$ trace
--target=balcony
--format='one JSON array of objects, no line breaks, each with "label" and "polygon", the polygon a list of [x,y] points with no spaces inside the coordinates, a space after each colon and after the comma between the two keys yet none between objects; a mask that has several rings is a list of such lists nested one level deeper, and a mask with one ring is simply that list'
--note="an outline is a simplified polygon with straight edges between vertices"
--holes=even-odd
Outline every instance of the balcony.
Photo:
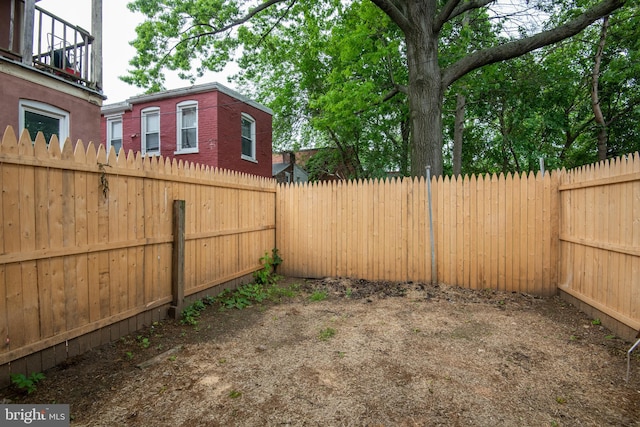
[{"label": "balcony", "polygon": [[[92,62],[95,61],[93,53],[94,37],[86,30],[70,23],[33,4],[33,0],[25,2],[18,0],[0,0],[0,56],[4,57],[66,80],[94,90],[100,90],[101,84],[100,77],[94,75],[94,69]],[[32,6],[31,13],[33,20],[23,18],[29,15],[29,2]]]}]

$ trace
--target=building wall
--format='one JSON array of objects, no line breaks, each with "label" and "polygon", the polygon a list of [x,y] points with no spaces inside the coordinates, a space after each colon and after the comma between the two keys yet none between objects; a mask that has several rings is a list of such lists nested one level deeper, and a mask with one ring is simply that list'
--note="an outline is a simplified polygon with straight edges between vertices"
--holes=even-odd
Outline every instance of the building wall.
[{"label": "building wall", "polygon": [[[123,150],[141,151],[141,120],[142,110],[157,106],[160,110],[160,151],[162,156],[219,168],[223,168],[271,178],[272,115],[219,91],[210,91],[134,103],[135,99],[130,100],[131,108],[122,112],[123,126]],[[191,100],[198,102],[198,153],[176,154],[177,128],[176,114],[177,105],[181,102]],[[250,114],[256,121],[256,162],[245,160],[241,157],[241,113]],[[106,145],[106,119],[112,115],[105,115],[101,123],[102,140]]]},{"label": "building wall", "polygon": [[[223,93],[218,92],[218,99],[220,107],[218,111],[218,145],[219,167],[267,177],[271,177],[272,169],[272,116],[264,111],[239,101]],[[241,155],[241,113],[249,114],[256,121],[256,162],[243,159]]]},{"label": "building wall", "polygon": [[[47,76],[36,76],[35,80],[51,81],[51,87],[36,83],[11,74],[5,73],[0,70],[0,126],[3,130],[7,125],[11,125],[20,132],[19,125],[19,101],[23,99],[45,103],[63,110],[69,113],[69,136],[74,144],[79,138],[86,144],[90,141],[97,143],[101,142],[100,125],[100,106],[101,100],[95,99],[90,101],[82,94],[82,89],[76,88],[52,78],[47,79]],[[69,86],[69,90],[65,91],[57,90],[62,86]],[[35,72],[24,70],[25,74],[35,74]],[[78,96],[71,93],[77,92]]]}]

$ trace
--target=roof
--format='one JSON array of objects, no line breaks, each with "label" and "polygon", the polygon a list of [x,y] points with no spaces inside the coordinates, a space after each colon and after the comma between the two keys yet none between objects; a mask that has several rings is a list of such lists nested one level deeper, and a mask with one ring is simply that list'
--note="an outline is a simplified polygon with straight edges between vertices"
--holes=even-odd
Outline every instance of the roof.
[{"label": "roof", "polygon": [[290,163],[276,163],[272,165],[272,176],[275,176],[279,174],[285,170],[292,164]]},{"label": "roof", "polygon": [[102,107],[102,113],[105,115],[118,113],[131,108],[131,105],[136,104],[182,96],[216,91],[220,92],[239,100],[251,106],[267,113],[273,116],[273,110],[217,82],[215,82],[168,90],[160,92],[133,96],[122,102],[106,105]]}]

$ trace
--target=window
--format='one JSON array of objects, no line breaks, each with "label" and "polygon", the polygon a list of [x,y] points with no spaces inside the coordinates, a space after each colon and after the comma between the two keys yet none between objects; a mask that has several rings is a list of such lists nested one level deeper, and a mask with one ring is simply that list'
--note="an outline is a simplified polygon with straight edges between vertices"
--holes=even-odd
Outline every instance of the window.
[{"label": "window", "polygon": [[160,112],[159,108],[148,108],[141,111],[142,119],[142,131],[141,129],[142,137],[142,154],[156,155],[160,155]]},{"label": "window", "polygon": [[242,158],[246,160],[256,161],[256,143],[255,120],[250,116],[243,113],[241,117],[241,130]]},{"label": "window", "polygon": [[197,101],[186,101],[178,104],[177,107],[177,117],[176,121],[177,125],[176,153],[191,153],[198,152],[198,118]]},{"label": "window", "polygon": [[66,139],[69,135],[69,113],[56,107],[41,102],[25,100],[19,100],[19,125],[20,129],[27,129],[34,141],[38,131],[42,132],[48,145],[53,134],[57,135],[60,143],[60,147],[62,148]]},{"label": "window", "polygon": [[112,146],[115,151],[117,155],[122,147],[122,116],[118,115],[119,116],[107,117],[107,149],[108,151]]}]

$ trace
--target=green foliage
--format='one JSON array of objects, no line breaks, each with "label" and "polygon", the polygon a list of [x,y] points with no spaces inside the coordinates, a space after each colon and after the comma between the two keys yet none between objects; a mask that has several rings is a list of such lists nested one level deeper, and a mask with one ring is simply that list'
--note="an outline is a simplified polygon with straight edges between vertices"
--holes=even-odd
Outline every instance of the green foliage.
[{"label": "green foliage", "polygon": [[327,292],[318,290],[315,290],[309,297],[310,300],[316,302],[322,301],[326,299],[327,297]]},{"label": "green foliage", "polygon": [[180,323],[187,325],[193,326],[197,326],[198,322],[198,318],[200,317],[202,311],[208,306],[212,304],[217,300],[213,298],[208,296],[202,299],[194,301],[193,303],[185,308],[182,313]]},{"label": "green foliage", "polygon": [[254,273],[253,276],[256,284],[261,285],[270,285],[275,284],[278,279],[278,277],[275,273],[277,267],[281,264],[283,260],[279,255],[277,248],[273,248],[271,256],[266,251],[264,256],[260,258],[260,262],[262,266],[262,268]]},{"label": "green foliage", "polygon": [[238,398],[242,396],[242,392],[235,390],[231,390],[228,395],[230,398],[234,399]]},{"label": "green foliage", "polygon": [[11,377],[12,384],[19,390],[28,394],[34,393],[37,389],[36,384],[41,381],[45,379],[44,373],[32,373],[31,375],[27,376],[23,374],[12,374]]},{"label": "green foliage", "polygon": [[282,259],[279,255],[277,249],[273,249],[270,256],[267,252],[260,260],[263,268],[258,271],[254,274],[255,283],[246,284],[234,290],[225,289],[216,297],[208,296],[200,300],[197,300],[183,310],[180,323],[192,326],[198,326],[198,319],[207,306],[215,305],[219,306],[221,310],[230,309],[242,309],[266,300],[277,301],[284,297],[293,297],[297,293],[299,286],[295,285],[287,287],[282,287],[277,285],[278,276],[274,274],[276,267],[282,263]]},{"label": "green foliage", "polygon": [[233,291],[226,289],[217,297],[223,309],[242,309],[250,306],[254,303],[259,303],[266,299],[267,295],[263,285],[259,284],[247,284]]},{"label": "green foliage", "polygon": [[[241,71],[233,78],[243,92],[274,109],[273,138],[275,149],[295,149],[301,146],[329,149],[312,162],[312,177],[342,169],[342,178],[378,178],[393,170],[401,175],[424,173],[423,164],[430,157],[436,174],[443,166],[438,154],[443,150],[447,169],[451,169],[452,134],[457,93],[467,97],[463,150],[463,172],[525,172],[538,170],[540,157],[544,158],[547,169],[576,166],[596,159],[595,136],[589,93],[590,74],[599,32],[596,24],[586,29],[580,36],[526,55],[527,43],[509,55],[496,51],[508,43],[565,24],[599,2],[595,0],[577,2],[517,2],[510,6],[508,13],[490,12],[488,2],[465,2],[467,12],[442,14],[446,2],[429,0],[420,8],[415,0],[385,2],[325,0],[320,2],[275,1],[271,2],[243,2],[236,0],[133,0],[128,8],[147,17],[136,29],[137,37],[132,43],[137,53],[124,80],[153,92],[164,87],[164,70],[179,70],[181,77],[192,81],[206,70],[218,71],[235,58]],[[640,149],[640,89],[636,80],[640,73],[638,3],[628,2],[612,15],[600,75],[600,104],[607,122],[610,156]],[[483,58],[517,58],[476,69],[485,62]],[[423,90],[431,82],[441,82],[441,86]],[[433,17],[451,16],[442,23]],[[409,11],[423,16],[403,16]],[[419,126],[429,118],[429,126]]]},{"label": "green foliage", "polygon": [[240,287],[234,291],[228,290],[224,290],[217,298],[222,310],[227,309],[242,309],[250,306],[256,303],[260,303],[266,300],[277,302],[286,297],[289,298],[293,297],[297,294],[299,286],[295,285],[284,287],[278,286],[276,282],[267,286],[262,284],[252,283]]},{"label": "green foliage", "polygon": [[145,349],[149,347],[151,343],[148,337],[138,336],[137,339],[140,347]]},{"label": "green foliage", "polygon": [[336,330],[332,328],[328,327],[322,330],[321,330],[318,336],[319,340],[326,341],[331,338],[336,334]]}]

